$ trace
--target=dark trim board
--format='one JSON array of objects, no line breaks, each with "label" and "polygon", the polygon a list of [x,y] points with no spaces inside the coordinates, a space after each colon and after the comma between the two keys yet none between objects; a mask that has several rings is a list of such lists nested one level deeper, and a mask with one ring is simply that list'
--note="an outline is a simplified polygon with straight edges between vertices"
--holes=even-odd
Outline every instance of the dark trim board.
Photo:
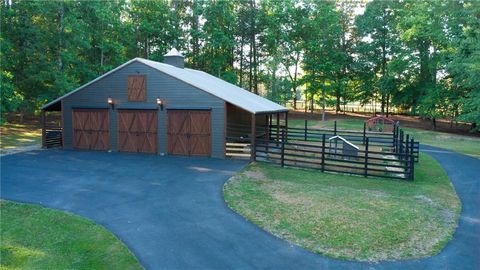
[{"label": "dark trim board", "polygon": [[107,110],[111,108],[108,106],[75,106],[70,108],[73,110],[79,110],[86,109],[84,110],[91,109],[105,109]]},{"label": "dark trim board", "polygon": [[169,107],[171,108],[166,108],[168,112],[168,110],[195,110],[210,111],[213,109],[209,107]]},{"label": "dark trim board", "polygon": [[158,111],[160,108],[157,106],[152,106],[137,108],[139,107],[129,106],[119,106],[115,108],[115,111],[122,110],[144,110],[153,111],[151,110]]}]

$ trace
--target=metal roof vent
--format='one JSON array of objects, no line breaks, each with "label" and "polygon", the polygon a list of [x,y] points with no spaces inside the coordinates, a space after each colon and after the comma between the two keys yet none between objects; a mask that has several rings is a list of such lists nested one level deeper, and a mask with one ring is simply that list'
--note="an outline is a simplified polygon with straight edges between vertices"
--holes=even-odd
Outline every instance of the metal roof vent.
[{"label": "metal roof vent", "polygon": [[180,68],[184,68],[184,56],[174,48],[172,48],[168,53],[164,55],[164,63],[167,64]]}]

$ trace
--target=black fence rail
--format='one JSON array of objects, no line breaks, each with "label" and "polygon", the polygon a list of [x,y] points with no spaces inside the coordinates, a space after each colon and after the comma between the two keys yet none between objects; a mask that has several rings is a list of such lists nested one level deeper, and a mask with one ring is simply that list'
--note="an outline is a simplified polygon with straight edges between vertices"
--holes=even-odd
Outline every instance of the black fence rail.
[{"label": "black fence rail", "polygon": [[369,149],[370,143],[370,138],[366,138],[365,143],[365,148],[362,150],[358,149],[354,154],[340,151],[335,147],[327,146],[327,134],[322,134],[321,144],[310,141],[299,143],[286,140],[286,133],[284,132],[281,141],[273,140],[258,139],[255,145],[255,149],[252,153],[256,160],[268,162],[284,166],[313,169],[317,169],[323,172],[330,172],[356,175],[400,179],[413,180],[414,172],[413,140],[406,144],[403,152],[376,151]]}]

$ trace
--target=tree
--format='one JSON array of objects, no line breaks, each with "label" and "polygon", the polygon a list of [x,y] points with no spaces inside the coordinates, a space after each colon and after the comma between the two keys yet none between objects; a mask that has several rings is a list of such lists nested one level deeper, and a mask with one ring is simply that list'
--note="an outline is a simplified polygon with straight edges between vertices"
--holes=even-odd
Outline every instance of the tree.
[{"label": "tree", "polygon": [[322,120],[325,120],[325,110],[327,94],[332,91],[332,85],[341,71],[342,65],[339,60],[341,57],[339,51],[336,49],[342,34],[338,14],[335,10],[335,6],[331,2],[316,1],[312,1],[305,4],[306,17],[310,19],[306,23],[306,32],[310,33],[309,37],[305,40],[304,47],[305,53],[302,66],[305,72],[302,81],[307,84],[305,99],[307,102],[309,94],[312,104],[315,96],[319,91],[321,92],[322,112]]},{"label": "tree", "polygon": [[236,83],[236,76],[233,68],[234,56],[234,47],[235,43],[234,34],[235,19],[233,2],[227,1],[212,1],[206,1],[207,4],[204,10],[204,19],[206,20],[202,28],[205,39],[205,43],[201,55],[201,60],[205,65],[205,71],[216,76],[224,79],[233,83]]},{"label": "tree", "polygon": [[372,99],[376,93],[381,97],[381,114],[386,113],[388,118],[388,110],[390,97],[395,88],[395,74],[390,71],[389,64],[391,61],[398,57],[401,46],[398,32],[396,28],[398,21],[398,15],[400,4],[398,1],[377,1],[367,3],[364,14],[357,17],[355,21],[356,29],[356,35],[358,35],[358,42],[356,42],[355,50],[358,55],[357,60],[365,63],[361,66],[372,76],[373,81],[365,81],[370,87],[374,88],[374,92],[370,96]]},{"label": "tree", "polygon": [[444,8],[444,3],[436,1],[406,1],[405,5],[401,12],[398,27],[400,31],[400,37],[404,44],[412,49],[413,57],[407,60],[410,62],[409,69],[416,71],[416,78],[408,88],[409,99],[407,102],[412,106],[414,114],[418,110],[423,115],[432,118],[433,127],[435,127],[435,118],[439,116],[434,108],[437,100],[431,98],[439,96],[434,93],[440,91],[437,81],[438,71],[443,68],[441,65],[442,54],[446,52],[448,40],[444,32],[447,12]]},{"label": "tree", "polygon": [[456,14],[462,19],[461,23],[462,27],[460,35],[456,43],[457,45],[451,62],[447,67],[448,72],[451,74],[453,87],[457,88],[460,93],[456,104],[461,111],[457,119],[473,123],[472,127],[472,131],[478,131],[480,120],[480,29],[480,4],[476,1],[465,1],[463,12]]}]

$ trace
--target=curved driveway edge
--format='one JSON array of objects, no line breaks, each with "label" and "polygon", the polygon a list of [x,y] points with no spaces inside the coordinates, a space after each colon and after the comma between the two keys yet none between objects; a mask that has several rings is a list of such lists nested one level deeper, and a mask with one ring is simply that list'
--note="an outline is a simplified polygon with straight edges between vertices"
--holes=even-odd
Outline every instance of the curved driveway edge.
[{"label": "curved driveway edge", "polygon": [[38,203],[48,207],[66,210],[87,217],[104,226],[125,242],[146,269],[480,269],[479,247],[480,239],[480,181],[479,176],[480,160],[463,155],[438,149],[422,147],[441,163],[454,184],[463,206],[459,226],[452,240],[440,254],[428,259],[378,263],[374,264],[336,260],[309,252],[275,237],[252,224],[228,208],[223,200],[222,189],[225,181],[245,166],[246,162],[239,161],[199,158],[164,157],[147,155],[53,150],[28,152],[1,157],[1,198],[18,201]]}]

